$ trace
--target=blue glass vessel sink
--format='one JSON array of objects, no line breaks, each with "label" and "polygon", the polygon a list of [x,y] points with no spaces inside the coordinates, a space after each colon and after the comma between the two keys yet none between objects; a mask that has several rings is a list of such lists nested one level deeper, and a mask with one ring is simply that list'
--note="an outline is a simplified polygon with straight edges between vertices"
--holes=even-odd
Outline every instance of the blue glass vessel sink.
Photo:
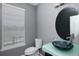
[{"label": "blue glass vessel sink", "polygon": [[53,41],[52,44],[57,48],[63,50],[71,50],[69,49],[73,48],[73,44],[66,41]]}]

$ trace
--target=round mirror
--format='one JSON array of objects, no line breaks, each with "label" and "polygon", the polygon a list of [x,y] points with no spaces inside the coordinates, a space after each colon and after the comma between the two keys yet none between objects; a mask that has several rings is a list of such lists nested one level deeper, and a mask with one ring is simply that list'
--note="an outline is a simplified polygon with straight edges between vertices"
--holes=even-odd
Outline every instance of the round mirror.
[{"label": "round mirror", "polygon": [[[78,11],[74,8],[69,7],[62,9],[59,13],[56,19],[56,24],[55,22],[57,34],[62,38],[62,39],[67,40],[68,35],[70,35],[70,16],[77,15],[78,13]],[[68,38],[68,40],[69,40],[69,39]]]}]

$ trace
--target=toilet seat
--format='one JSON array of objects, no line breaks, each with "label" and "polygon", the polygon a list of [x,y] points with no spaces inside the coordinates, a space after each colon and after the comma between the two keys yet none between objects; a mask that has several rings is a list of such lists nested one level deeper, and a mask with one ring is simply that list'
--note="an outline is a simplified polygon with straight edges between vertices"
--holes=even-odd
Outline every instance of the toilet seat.
[{"label": "toilet seat", "polygon": [[25,50],[25,55],[31,55],[35,53],[37,51],[35,50],[39,50],[38,49],[34,47],[30,47]]},{"label": "toilet seat", "polygon": [[39,50],[42,46],[42,40],[40,39],[35,39],[35,47],[30,47],[24,50],[26,51],[24,53],[26,54],[24,55],[33,56],[39,55]]}]

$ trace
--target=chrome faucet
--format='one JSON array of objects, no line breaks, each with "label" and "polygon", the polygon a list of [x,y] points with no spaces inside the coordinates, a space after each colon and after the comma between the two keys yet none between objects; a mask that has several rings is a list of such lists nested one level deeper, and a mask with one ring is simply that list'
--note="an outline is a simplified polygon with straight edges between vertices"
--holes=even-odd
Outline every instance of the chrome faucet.
[{"label": "chrome faucet", "polygon": [[70,38],[70,42],[73,43],[74,38],[75,38],[73,33],[72,35],[71,33]]},{"label": "chrome faucet", "polygon": [[74,38],[74,34],[72,34],[74,33],[70,34],[71,35],[65,38],[67,39],[71,39],[67,42],[72,43],[73,43]]}]

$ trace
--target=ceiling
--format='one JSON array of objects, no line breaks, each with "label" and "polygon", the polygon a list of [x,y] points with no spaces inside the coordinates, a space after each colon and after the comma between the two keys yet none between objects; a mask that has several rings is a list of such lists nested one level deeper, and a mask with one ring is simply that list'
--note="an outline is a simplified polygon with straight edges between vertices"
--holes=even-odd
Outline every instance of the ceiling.
[{"label": "ceiling", "polygon": [[[33,6],[36,6],[41,3],[28,3]],[[59,6],[61,4],[66,4],[64,3],[54,3],[55,6]]]},{"label": "ceiling", "polygon": [[36,6],[40,3],[28,3],[33,6]]}]

